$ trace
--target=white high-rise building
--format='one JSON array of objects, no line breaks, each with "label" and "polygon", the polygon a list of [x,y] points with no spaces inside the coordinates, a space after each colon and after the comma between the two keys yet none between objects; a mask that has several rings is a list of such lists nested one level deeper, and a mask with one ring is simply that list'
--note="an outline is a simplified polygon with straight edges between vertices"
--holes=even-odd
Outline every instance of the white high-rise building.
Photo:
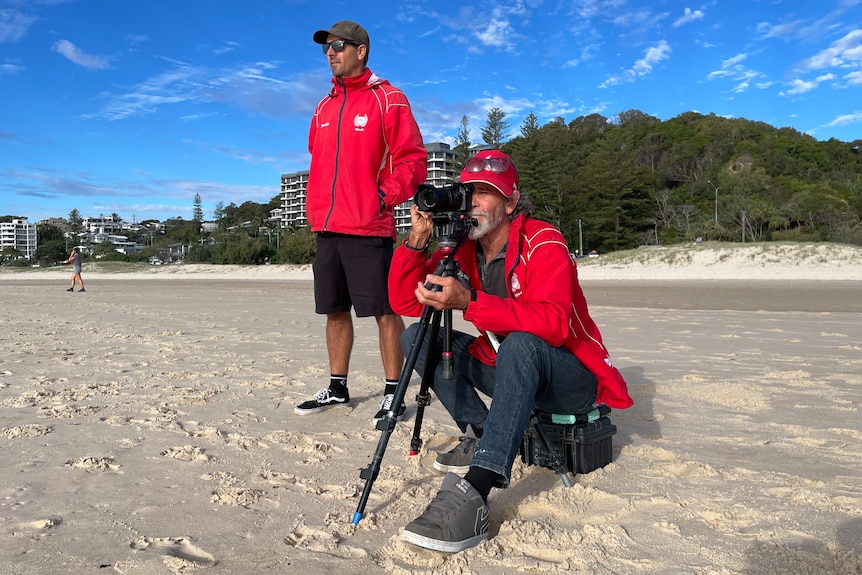
[{"label": "white high-rise building", "polygon": [[18,218],[11,221],[0,223],[0,250],[7,248],[15,249],[21,253],[26,259],[32,259],[35,255],[37,244],[37,224],[29,224],[27,218]]}]

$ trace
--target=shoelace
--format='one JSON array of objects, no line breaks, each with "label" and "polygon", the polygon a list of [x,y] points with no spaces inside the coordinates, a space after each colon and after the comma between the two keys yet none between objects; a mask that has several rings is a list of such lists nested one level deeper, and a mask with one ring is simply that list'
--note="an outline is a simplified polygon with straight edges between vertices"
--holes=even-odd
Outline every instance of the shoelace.
[{"label": "shoelace", "polygon": [[439,491],[428,507],[421,517],[435,524],[439,525],[446,519],[454,513],[458,512],[467,501],[465,497],[454,491]]},{"label": "shoelace", "polygon": [[388,411],[391,409],[394,399],[394,394],[385,394],[380,403],[380,408]]},{"label": "shoelace", "polygon": [[319,391],[313,396],[314,400],[319,402],[321,401],[328,400],[331,394],[331,390],[327,388]]},{"label": "shoelace", "polygon": [[451,451],[459,451],[463,453],[467,453],[474,449],[475,444],[478,440],[471,436],[459,436],[460,443]]}]

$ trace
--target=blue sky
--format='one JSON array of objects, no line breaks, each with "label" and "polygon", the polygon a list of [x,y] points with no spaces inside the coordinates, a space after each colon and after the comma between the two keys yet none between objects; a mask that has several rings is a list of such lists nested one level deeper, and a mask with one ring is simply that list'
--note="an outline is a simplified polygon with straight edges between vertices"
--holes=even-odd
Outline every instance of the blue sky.
[{"label": "blue sky", "polygon": [[331,75],[323,53],[310,36],[340,19],[358,20],[370,31],[370,69],[406,91],[426,142],[454,140],[462,116],[468,116],[474,143],[490,108],[504,109],[514,137],[530,111],[544,124],[560,116],[568,121],[593,112],[609,117],[633,108],[665,120],[689,111],[762,121],[778,127],[789,126],[823,140],[834,138],[849,142],[862,137],[862,0],[665,2],[652,0],[583,0],[358,2],[289,0],[0,0],[0,215],[26,216],[33,222],[48,217],[66,217],[74,207],[84,216],[117,213],[128,222],[175,217],[192,218],[193,197],[199,193],[207,220],[217,203],[266,202],[279,192],[280,174],[308,169],[307,134],[313,108],[329,89]]}]

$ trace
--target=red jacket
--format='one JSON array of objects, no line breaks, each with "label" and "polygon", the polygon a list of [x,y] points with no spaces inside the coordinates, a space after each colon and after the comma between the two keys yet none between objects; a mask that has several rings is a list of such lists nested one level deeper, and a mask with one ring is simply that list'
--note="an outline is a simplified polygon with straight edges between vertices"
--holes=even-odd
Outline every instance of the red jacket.
[{"label": "red jacket", "polygon": [[[404,94],[366,69],[361,76],[350,78],[332,78],[333,89],[317,106],[310,126],[308,148],[312,156],[306,199],[307,218],[313,232],[326,232],[382,237],[396,237],[393,207],[411,198],[426,177],[427,155],[419,129]],[[381,210],[380,198],[386,206]]]},{"label": "red jacket", "polygon": [[[512,222],[505,259],[508,298],[501,298],[482,292],[476,257],[476,241],[467,239],[454,257],[477,291],[477,301],[471,301],[464,313],[464,319],[471,322],[482,333],[470,347],[471,354],[484,363],[494,366],[496,355],[485,334],[486,330],[504,336],[514,331],[524,331],[540,337],[553,346],[566,346],[598,379],[597,403],[623,409],[634,405],[622,375],[612,364],[598,328],[589,315],[586,301],[577,279],[577,268],[561,233],[549,224],[521,215]],[[420,316],[424,308],[414,296],[417,282],[424,281],[425,273],[433,273],[442,256],[438,250],[426,261],[425,253],[399,246],[394,253],[389,279],[390,304],[395,312],[407,316]]]}]

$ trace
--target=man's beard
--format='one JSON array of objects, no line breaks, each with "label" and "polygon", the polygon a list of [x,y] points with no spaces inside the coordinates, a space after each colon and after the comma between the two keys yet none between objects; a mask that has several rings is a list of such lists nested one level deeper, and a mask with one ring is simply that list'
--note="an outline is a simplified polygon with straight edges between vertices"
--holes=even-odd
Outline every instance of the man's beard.
[{"label": "man's beard", "polygon": [[478,240],[498,225],[499,225],[502,220],[502,214],[498,213],[493,216],[489,213],[484,211],[474,210],[468,214],[472,217],[482,216],[482,219],[479,224],[470,228],[469,233],[469,239]]}]

